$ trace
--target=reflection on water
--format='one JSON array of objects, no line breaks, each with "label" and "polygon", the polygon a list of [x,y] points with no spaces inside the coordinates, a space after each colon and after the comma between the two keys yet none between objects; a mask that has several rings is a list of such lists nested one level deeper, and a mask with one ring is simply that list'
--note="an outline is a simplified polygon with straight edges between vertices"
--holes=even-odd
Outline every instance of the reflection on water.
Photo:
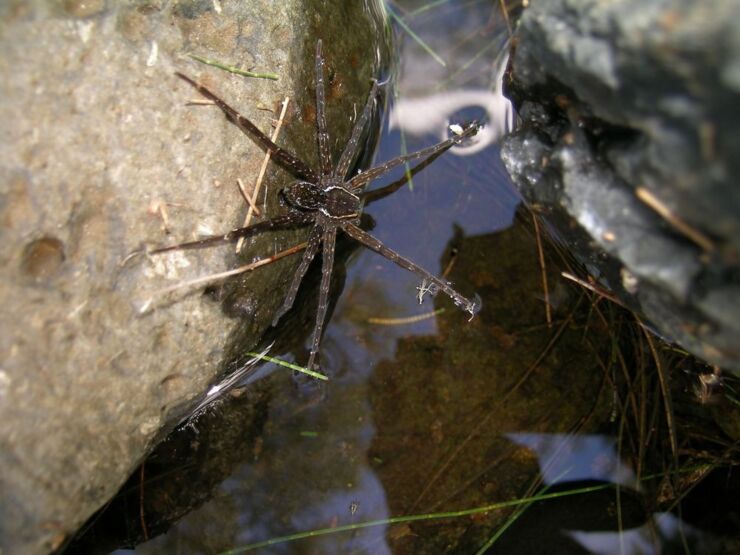
[{"label": "reflection on water", "polygon": [[692,543],[702,537],[701,533],[671,514],[655,514],[653,523],[647,523],[642,526],[620,532],[589,532],[574,530],[564,530],[563,533],[568,535],[587,551],[599,555],[657,555],[665,552],[664,545],[672,543],[678,544],[683,538]]},{"label": "reflection on water", "polygon": [[511,101],[503,95],[503,78],[508,60],[508,42],[500,46],[500,53],[493,66],[493,79],[488,88],[482,89],[461,88],[457,90],[445,91],[417,97],[400,98],[394,105],[389,118],[389,128],[419,136],[435,134],[442,140],[446,139],[452,116],[464,109],[479,107],[483,108],[483,116],[476,118],[486,123],[485,127],[479,132],[472,148],[453,147],[452,151],[462,156],[474,154],[497,142],[503,135],[513,129],[513,109]]},{"label": "reflection on water", "polygon": [[520,433],[511,433],[506,436],[519,445],[527,447],[536,453],[544,484],[551,485],[566,482],[596,480],[636,488],[637,482],[633,471],[621,461],[616,449],[616,438],[608,436],[585,434],[576,435]]},{"label": "reflection on water", "polygon": [[[576,429],[593,432],[608,416],[609,408],[598,363],[605,330],[585,327],[589,307],[575,295],[564,293],[554,310],[552,329],[546,325],[536,243],[528,228],[520,223],[506,230],[467,237],[460,229],[452,241],[458,254],[448,277],[462,289],[476,290],[482,297],[484,310],[470,323],[443,298],[435,298],[435,307],[446,309],[437,319],[437,331],[433,334],[408,335],[397,340],[395,356],[378,364],[371,378],[371,401],[376,431],[370,451],[371,464],[385,485],[392,514],[408,514],[467,509],[522,496],[541,473],[536,452],[523,443],[524,436],[509,434],[530,433],[565,434]],[[475,552],[511,513],[498,511],[446,523],[442,531],[438,522],[412,524],[412,532],[392,544],[395,553]],[[550,282],[555,284],[555,268],[549,265]]]},{"label": "reflection on water", "polygon": [[[588,513],[594,506],[588,505],[586,510],[581,511],[581,520],[560,521],[557,531],[559,535],[574,542],[573,551],[603,555],[656,555],[675,551],[684,552],[684,546],[690,546],[690,553],[722,553],[727,550],[717,540],[671,513],[656,512],[651,515],[645,513],[642,504],[635,505],[642,487],[633,470],[617,453],[617,439],[612,436],[584,434],[578,436],[551,434],[516,433],[506,435],[512,440],[533,450],[537,455],[543,482],[550,486],[561,485],[565,489],[575,489],[580,483],[597,482],[620,486],[621,531],[613,526],[594,526],[593,514]],[[611,500],[607,498],[603,508],[616,510],[616,490],[609,487]],[[575,512],[572,506],[569,511]]]}]

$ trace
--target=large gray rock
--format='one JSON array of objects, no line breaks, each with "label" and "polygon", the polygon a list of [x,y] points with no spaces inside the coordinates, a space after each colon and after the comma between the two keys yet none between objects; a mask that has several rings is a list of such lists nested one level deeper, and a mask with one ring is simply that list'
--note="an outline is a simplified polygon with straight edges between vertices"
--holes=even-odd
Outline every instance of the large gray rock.
[{"label": "large gray rock", "polygon": [[[217,233],[241,224],[246,208],[234,183],[241,176],[251,189],[264,153],[212,107],[185,105],[199,94],[172,74],[177,69],[206,83],[268,132],[284,97],[292,99],[280,142],[312,162],[316,145],[313,112],[313,55],[317,30],[321,29],[333,84],[329,117],[336,149],[343,145],[352,122],[353,105],[364,103],[369,78],[378,65],[374,26],[361,7],[348,7],[342,2],[220,2],[212,0],[109,2],[102,0],[68,0],[63,2],[13,1],[0,4],[0,218],[2,233],[0,248],[0,484],[0,552],[38,554],[54,549],[115,491],[179,412],[230,364],[225,356],[237,328],[246,346],[256,342],[282,300],[282,288],[298,261],[289,259],[254,274],[246,295],[233,297],[231,312],[246,317],[241,322],[226,316],[218,303],[196,292],[167,303],[155,295],[154,311],[142,316],[139,309],[158,290],[190,278],[227,269],[236,263],[232,248],[158,257],[126,257],[144,245],[189,240],[197,233]],[[188,60],[187,52],[280,75],[277,82],[235,76]],[[301,234],[291,233],[255,241],[246,258],[273,253],[295,243]],[[270,210],[276,207],[276,192],[290,177],[271,164],[266,179]],[[352,39],[352,47],[332,43],[335,35]],[[158,205],[167,207],[167,235]]]},{"label": "large gray rock", "polygon": [[628,305],[644,314],[659,330],[705,360],[740,372],[740,191],[736,184],[740,178],[740,111],[740,2],[723,0],[696,2],[688,0],[620,0],[606,3],[595,0],[551,0],[533,2],[520,19],[509,87],[523,121],[518,131],[503,141],[502,157],[525,198],[547,216],[591,273]]}]

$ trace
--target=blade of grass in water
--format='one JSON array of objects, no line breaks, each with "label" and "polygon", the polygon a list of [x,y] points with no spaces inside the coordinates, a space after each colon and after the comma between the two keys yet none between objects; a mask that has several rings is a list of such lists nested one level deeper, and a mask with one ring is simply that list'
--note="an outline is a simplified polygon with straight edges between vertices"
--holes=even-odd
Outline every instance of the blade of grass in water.
[{"label": "blade of grass in water", "polygon": [[263,360],[274,363],[287,368],[300,372],[321,380],[328,381],[329,378],[325,375],[297,365],[263,354],[251,352],[248,352],[247,355]]},{"label": "blade of grass in water", "polygon": [[588,493],[611,487],[611,484],[601,484],[594,486],[586,487],[564,492],[539,495],[529,498],[512,500],[475,508],[456,511],[411,515],[371,521],[308,531],[275,538],[239,547],[219,553],[219,555],[233,555],[282,543],[308,538],[378,526],[413,522],[455,518],[477,514],[514,506],[518,506],[563,496],[574,495]]},{"label": "blade of grass in water", "polygon": [[[505,532],[515,522],[524,514],[531,505],[544,496],[551,486],[548,485],[541,490],[539,494],[529,499],[527,503],[518,508],[507,520],[503,525],[499,527],[496,531],[476,553],[475,555],[484,555]],[[557,483],[560,478],[556,478],[552,483]]]},{"label": "blade of grass in water", "polygon": [[409,27],[402,18],[391,9],[390,6],[386,6],[387,11],[395,22],[407,33],[437,62],[444,67],[446,67],[446,63],[437,53],[432,50],[430,46]]},{"label": "blade of grass in water", "polygon": [[436,0],[411,11],[407,12],[407,17],[413,17],[433,9],[442,4],[449,3],[450,0]]},{"label": "blade of grass in water", "polygon": [[236,74],[248,77],[268,79],[271,80],[278,80],[278,74],[266,72],[259,73],[248,71],[213,60],[209,59],[193,54],[188,54],[189,57],[199,62]]},{"label": "blade of grass in water", "polygon": [[[614,487],[613,483],[605,483],[566,491],[547,493],[541,493],[535,496],[501,502],[475,508],[445,512],[402,516],[357,523],[296,533],[238,547],[222,552],[218,555],[235,555],[257,549],[288,542],[315,537],[379,526],[422,521],[427,521],[463,517],[483,513],[510,507],[525,506],[537,502],[558,498],[595,492]],[[677,470],[672,473],[685,473],[695,471],[699,466]],[[666,474],[662,473],[643,477],[642,481],[659,478]]]},{"label": "blade of grass in water", "polygon": [[445,79],[436,85],[433,90],[438,91],[442,91],[451,84],[453,84],[457,78],[493,47],[499,45],[494,41],[492,41],[482,48],[471,58]]},{"label": "blade of grass in water", "polygon": [[[408,181],[409,189],[411,191],[415,190],[414,189],[413,179],[411,171],[411,167],[409,163],[405,162],[404,166],[405,170],[405,175]],[[408,152],[406,141],[406,137],[403,128],[401,128],[400,131],[401,151],[401,155],[406,155]]]}]

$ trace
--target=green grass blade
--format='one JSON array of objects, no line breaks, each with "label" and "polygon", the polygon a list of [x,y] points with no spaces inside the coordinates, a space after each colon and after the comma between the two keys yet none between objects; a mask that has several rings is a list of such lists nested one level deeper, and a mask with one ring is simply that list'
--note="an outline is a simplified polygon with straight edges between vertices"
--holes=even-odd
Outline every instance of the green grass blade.
[{"label": "green grass blade", "polygon": [[252,352],[248,352],[247,355],[263,360],[274,363],[287,368],[300,372],[321,380],[328,381],[328,376],[318,372],[313,371],[307,368],[303,367],[263,354]]},{"label": "green grass blade", "polygon": [[235,74],[248,77],[274,80],[278,80],[278,74],[266,72],[259,73],[248,71],[213,60],[193,54],[188,54],[189,57],[201,63],[215,67],[229,72]]},{"label": "green grass blade", "polygon": [[388,13],[390,14],[392,19],[407,33],[437,62],[444,67],[446,67],[446,62],[425,42],[407,25],[405,21],[388,6],[387,7]]},{"label": "green grass blade", "polygon": [[612,486],[612,484],[600,484],[594,486],[584,487],[568,491],[537,495],[530,498],[517,499],[469,509],[454,511],[403,516],[357,523],[296,533],[246,545],[222,552],[219,555],[234,555],[282,543],[332,534],[385,525],[389,525],[412,522],[457,518],[512,507],[530,504],[534,502],[560,497],[588,493],[605,489]]},{"label": "green grass blade", "polygon": [[[545,493],[546,489],[534,496],[495,503],[489,505],[455,511],[402,516],[357,523],[296,533],[238,547],[222,552],[218,555],[235,555],[278,544],[304,539],[380,526],[422,521],[428,521],[463,517],[513,507],[521,507],[525,508],[533,503],[562,497],[566,497],[594,492],[614,487],[613,483],[604,483],[570,490],[550,493]],[[693,466],[671,472],[680,474],[689,473],[707,465]],[[642,482],[662,477],[664,472],[643,477]],[[500,531],[491,539],[495,541],[504,532]],[[504,531],[515,519],[510,519],[509,523],[505,524]],[[262,356],[266,359],[271,358]]]}]

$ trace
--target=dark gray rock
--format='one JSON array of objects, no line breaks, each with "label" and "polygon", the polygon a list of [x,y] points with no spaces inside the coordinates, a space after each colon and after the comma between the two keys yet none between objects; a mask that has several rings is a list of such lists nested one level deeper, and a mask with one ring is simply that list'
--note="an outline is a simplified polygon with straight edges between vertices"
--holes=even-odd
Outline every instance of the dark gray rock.
[{"label": "dark gray rock", "polygon": [[631,307],[641,313],[663,334],[709,362],[740,371],[740,189],[736,186],[740,176],[740,114],[737,110],[740,91],[740,2],[719,0],[698,3],[685,0],[636,1],[556,0],[533,2],[520,19],[509,87],[522,120],[518,131],[504,140],[502,155],[509,172],[527,200],[544,213],[589,271]]},{"label": "dark gray rock", "polygon": [[[0,550],[4,553],[45,553],[55,548],[116,491],[176,415],[228,365],[225,352],[236,328],[253,344],[269,325],[275,308],[282,301],[281,286],[299,260],[287,260],[254,274],[240,312],[242,323],[225,315],[220,304],[196,292],[164,303],[155,293],[168,285],[235,266],[233,248],[147,258],[126,256],[145,245],[189,240],[197,233],[217,233],[240,225],[246,208],[235,185],[238,176],[251,188],[264,153],[212,107],[186,106],[199,95],[172,74],[177,69],[205,82],[267,132],[284,97],[292,99],[280,143],[311,161],[315,155],[313,107],[313,54],[316,36],[351,38],[353,46],[326,44],[328,63],[334,69],[329,118],[338,148],[346,141],[353,105],[364,103],[370,75],[378,67],[375,25],[361,7],[349,7],[338,1],[317,6],[309,2],[220,2],[213,0],[108,2],[104,0],[51,2],[17,0],[0,4],[0,218],[2,233],[0,255]],[[278,82],[234,76],[191,61],[187,52],[279,75]],[[246,257],[264,256],[296,243],[296,233],[256,240]],[[268,171],[269,207],[275,208],[277,191],[289,177],[271,164]],[[140,306],[154,296],[154,310],[141,316]],[[169,236],[157,207],[165,203]]]}]

